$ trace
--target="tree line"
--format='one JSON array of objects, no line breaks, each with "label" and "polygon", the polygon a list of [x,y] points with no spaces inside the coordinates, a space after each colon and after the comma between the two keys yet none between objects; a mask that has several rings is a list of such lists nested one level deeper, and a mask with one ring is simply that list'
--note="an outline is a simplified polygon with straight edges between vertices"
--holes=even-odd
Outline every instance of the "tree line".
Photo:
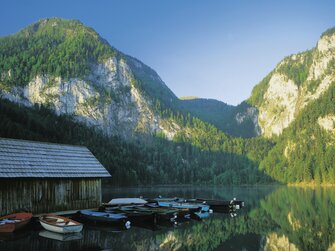
[{"label": "tree line", "polygon": [[[57,116],[53,111],[43,106],[36,105],[30,108],[21,106],[6,100],[0,99],[0,137],[25,139],[86,146],[90,149],[97,158],[108,170],[112,175],[111,183],[115,185],[141,185],[164,184],[220,184],[227,185],[267,183],[272,181],[268,176],[258,170],[259,154],[258,148],[266,151],[271,145],[264,144],[263,139],[250,139],[245,142],[241,139],[231,141],[220,148],[218,144],[222,141],[217,141],[213,138],[218,132],[213,129],[213,135],[209,134],[208,138],[204,135],[199,135],[195,138],[196,133],[202,134],[201,130],[196,131],[193,136],[195,137],[194,141],[181,140],[177,138],[173,141],[169,141],[158,134],[154,137],[147,135],[139,135],[133,142],[126,141],[119,137],[104,135],[101,131],[88,127],[84,124],[76,122],[72,116],[66,115]],[[202,123],[198,121],[193,123]]]}]

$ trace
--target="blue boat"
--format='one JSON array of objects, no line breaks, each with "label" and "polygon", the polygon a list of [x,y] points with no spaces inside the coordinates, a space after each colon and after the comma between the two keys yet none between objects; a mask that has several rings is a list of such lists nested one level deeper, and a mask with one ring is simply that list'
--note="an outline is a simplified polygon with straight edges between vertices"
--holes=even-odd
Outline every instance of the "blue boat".
[{"label": "blue boat", "polygon": [[210,212],[208,211],[204,212],[202,211],[200,212],[195,212],[195,215],[200,219],[202,219],[210,217]]},{"label": "blue boat", "polygon": [[157,204],[162,207],[166,207],[182,209],[195,209],[193,210],[199,209],[199,211],[204,212],[208,212],[210,207],[208,206],[210,205],[199,203],[191,203],[175,201],[171,201],[163,200],[164,201],[157,200]]},{"label": "blue boat", "polygon": [[102,212],[90,210],[81,210],[79,212],[82,218],[95,223],[108,223],[123,224],[127,229],[130,228],[131,223],[126,215],[122,213],[106,212]]}]

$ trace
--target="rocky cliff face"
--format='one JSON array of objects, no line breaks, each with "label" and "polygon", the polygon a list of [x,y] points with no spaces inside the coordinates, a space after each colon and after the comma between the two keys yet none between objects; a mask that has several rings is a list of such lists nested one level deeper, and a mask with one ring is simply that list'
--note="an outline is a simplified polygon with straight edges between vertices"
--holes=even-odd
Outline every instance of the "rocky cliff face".
[{"label": "rocky cliff face", "polygon": [[258,120],[262,130],[262,134],[269,137],[274,134],[278,135],[281,134],[282,130],[287,127],[294,118],[295,111],[296,105],[298,98],[298,88],[292,80],[286,78],[284,74],[275,73],[270,79],[268,88],[264,96],[264,102],[260,108],[259,106],[259,120]]},{"label": "rocky cliff face", "polygon": [[173,118],[174,114],[190,115],[212,124],[218,128],[234,136],[252,137],[260,133],[256,127],[257,117],[257,111],[253,108],[242,110],[216,100],[199,99],[194,102],[181,101],[175,95],[165,84],[154,70],[133,57],[126,55],[112,47],[92,29],[83,25],[80,21],[55,18],[48,18],[31,25],[19,32],[11,36],[3,37],[0,43],[0,52],[4,55],[0,61],[0,93],[3,97],[28,106],[36,104],[47,105],[54,109],[57,114],[68,114],[73,116],[78,120],[96,128],[102,129],[107,135],[118,135],[129,138],[138,132],[151,134],[162,133],[169,139],[173,138],[183,125],[178,125]]},{"label": "rocky cliff face", "polygon": [[323,35],[317,43],[317,47],[309,51],[287,57],[270,73],[262,87],[254,89],[253,94],[262,98],[252,102],[259,110],[259,114],[258,121],[264,136],[269,138],[273,135],[280,135],[285,128],[289,126],[302,109],[313,100],[317,99],[328,89],[330,85],[335,79],[335,35],[332,31]]},{"label": "rocky cliff face", "polygon": [[28,106],[39,104],[51,106],[59,114],[69,114],[93,127],[100,128],[109,135],[121,135],[129,138],[137,132],[153,134],[160,131],[171,140],[181,127],[171,119],[161,118],[162,111],[168,110],[192,115],[212,124],[233,136],[252,137],[262,134],[266,137],[281,134],[284,128],[288,127],[305,106],[324,93],[335,80],[335,30],[324,33],[315,48],[309,51],[287,57],[255,88],[248,102],[242,102],[239,106],[233,107],[218,101],[201,99],[188,101],[180,101],[160,78],[156,72],[138,60],[122,53],[112,47],[92,29],[85,26],[78,21],[53,18],[42,20],[11,36],[4,37],[0,42],[0,51],[3,55],[0,65],[0,96]]},{"label": "rocky cliff face", "polygon": [[254,136],[258,136],[261,135],[261,129],[258,123],[258,110],[254,107],[247,107],[241,111],[236,112],[235,116],[233,118],[237,125],[243,128],[243,125],[249,123],[249,127],[248,130],[250,131],[250,135]]},{"label": "rocky cliff face", "polygon": [[67,114],[72,115],[79,121],[84,122],[90,126],[102,129],[107,135],[119,135],[127,138],[135,134],[136,132],[152,134],[158,132],[163,132],[168,138],[172,138],[178,129],[178,125],[170,121],[162,119],[152,108],[152,100],[146,98],[136,86],[136,80],[133,73],[125,59],[113,57],[106,60],[103,63],[92,65],[92,71],[86,79],[76,78],[64,79],[60,77],[55,77],[51,75],[36,75],[26,86],[0,90],[3,97],[28,106],[39,104],[49,106],[55,110],[57,114]]},{"label": "rocky cliff face", "polygon": [[138,60],[126,55],[112,47],[92,29],[87,27],[77,20],[68,20],[57,18],[48,18],[33,24],[13,35],[2,38],[0,42],[0,96],[27,106],[38,104],[51,107],[58,114],[67,114],[73,116],[77,120],[99,129],[109,135],[117,135],[129,138],[138,133],[152,134],[163,133],[167,138],[172,139],[175,133],[179,130],[179,126],[170,119],[162,118],[160,109],[157,102],[166,109],[171,107],[177,98],[163,82],[155,71]]}]

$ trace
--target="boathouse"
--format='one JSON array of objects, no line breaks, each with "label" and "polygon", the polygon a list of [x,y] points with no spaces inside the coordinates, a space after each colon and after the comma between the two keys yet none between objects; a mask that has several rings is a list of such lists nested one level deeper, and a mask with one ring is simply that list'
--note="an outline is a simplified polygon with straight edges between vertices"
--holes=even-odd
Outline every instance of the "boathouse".
[{"label": "boathouse", "polygon": [[12,139],[0,138],[0,215],[4,215],[19,210],[26,210],[36,213],[43,213],[70,210],[92,208],[99,206],[101,203],[101,178],[110,177],[109,173],[86,147]]}]

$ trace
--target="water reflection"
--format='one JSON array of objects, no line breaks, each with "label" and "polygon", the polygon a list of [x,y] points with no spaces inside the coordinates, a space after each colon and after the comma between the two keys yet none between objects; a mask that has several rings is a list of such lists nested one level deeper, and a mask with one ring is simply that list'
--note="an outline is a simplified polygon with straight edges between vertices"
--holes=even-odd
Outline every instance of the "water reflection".
[{"label": "water reflection", "polygon": [[[307,188],[298,188],[292,187],[290,188],[282,188],[272,194],[261,202],[261,207],[257,210],[262,210],[267,217],[272,220],[277,227],[275,233],[280,237],[287,237],[287,244],[292,244],[295,248],[290,250],[327,250],[335,241],[335,188],[319,188],[315,189]],[[268,234],[267,238],[270,240],[275,239]]]},{"label": "water reflection", "polygon": [[57,233],[45,230],[41,230],[39,233],[39,237],[40,236],[51,239],[61,241],[70,241],[79,240],[83,238],[82,233],[77,233],[65,234]]},{"label": "water reflection", "polygon": [[[103,249],[122,250],[254,250],[334,250],[335,244],[335,188],[322,188],[268,187],[218,188],[205,188],[181,187],[173,188],[163,187],[165,188],[125,189],[120,190],[109,188],[105,189],[103,196],[104,202],[114,197],[136,196],[143,195],[153,197],[159,195],[168,197],[177,196],[191,198],[229,199],[236,197],[245,201],[247,206],[240,211],[238,217],[232,218],[223,214],[215,214],[198,222],[194,221],[186,222],[177,226],[161,226],[157,229],[153,229],[141,227],[134,227],[129,230],[125,231],[108,227],[92,226],[85,225],[81,239],[73,240],[64,242],[58,239],[46,238],[39,233],[40,229],[18,233],[8,239],[0,238],[0,250],[99,250]],[[21,238],[15,239],[16,235]]]}]

